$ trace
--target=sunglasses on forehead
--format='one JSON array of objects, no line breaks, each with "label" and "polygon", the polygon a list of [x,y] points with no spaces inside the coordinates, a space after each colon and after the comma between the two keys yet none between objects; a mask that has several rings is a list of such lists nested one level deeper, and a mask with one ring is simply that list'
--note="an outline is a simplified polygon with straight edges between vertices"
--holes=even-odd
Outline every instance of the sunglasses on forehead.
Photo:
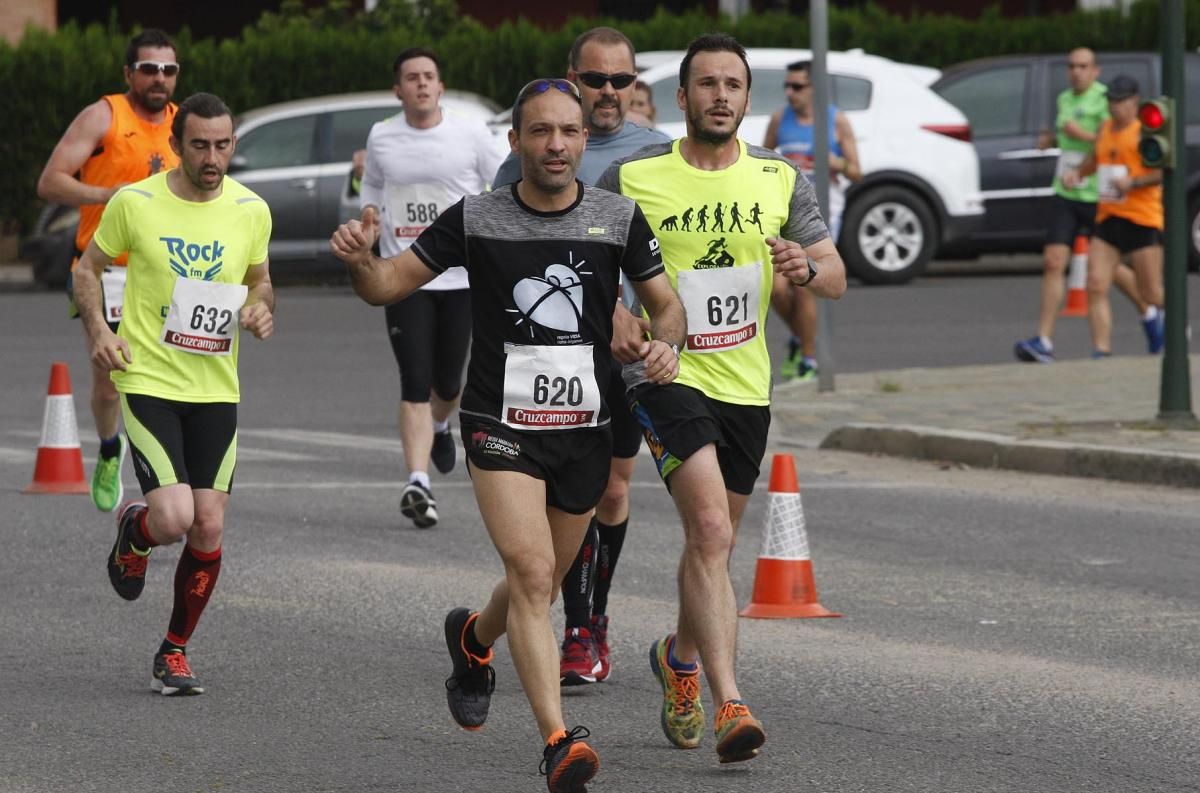
[{"label": "sunglasses on forehead", "polygon": [[527,83],[518,93],[516,104],[520,104],[525,100],[534,95],[540,95],[553,88],[565,94],[570,95],[581,102],[581,96],[577,87],[570,81],[560,78],[540,78]]},{"label": "sunglasses on forehead", "polygon": [[586,86],[593,89],[602,89],[606,83],[611,83],[615,90],[621,90],[629,86],[637,79],[635,74],[625,73],[610,74],[592,71],[578,73],[577,77]]},{"label": "sunglasses on forehead", "polygon": [[130,68],[145,76],[154,76],[160,72],[166,77],[174,77],[178,72],[180,67],[178,63],[172,62],[163,62],[146,60],[133,63]]}]

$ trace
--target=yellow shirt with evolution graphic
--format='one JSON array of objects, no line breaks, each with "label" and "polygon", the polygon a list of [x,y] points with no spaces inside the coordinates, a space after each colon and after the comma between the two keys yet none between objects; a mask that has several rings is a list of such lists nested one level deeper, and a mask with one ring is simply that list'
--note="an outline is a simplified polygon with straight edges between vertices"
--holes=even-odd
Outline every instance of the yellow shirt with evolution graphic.
[{"label": "yellow shirt with evolution graphic", "polygon": [[737,404],[764,406],[770,403],[771,369],[765,334],[773,276],[767,237],[779,236],[806,247],[830,236],[821,217],[813,189],[792,163],[773,151],[737,140],[741,151],[736,162],[721,171],[705,171],[691,166],[679,152],[679,141],[649,146],[612,164],[596,185],[636,200],[660,242],[665,269],[687,312],[688,331],[677,382],[699,389],[713,400]]},{"label": "yellow shirt with evolution graphic", "polygon": [[132,359],[126,371],[114,370],[111,376],[119,392],[148,395],[171,400],[202,403],[239,401],[237,334],[234,338],[231,354],[224,356],[202,355],[167,346],[160,341],[177,280],[183,278],[229,284],[242,284],[248,268],[266,261],[271,230],[270,210],[260,197],[229,177],[224,177],[221,196],[208,202],[189,202],[172,193],[167,184],[167,171],[123,188],[109,201],[93,239],[99,248],[110,257],[129,250],[127,280],[119,335],[129,343]]}]

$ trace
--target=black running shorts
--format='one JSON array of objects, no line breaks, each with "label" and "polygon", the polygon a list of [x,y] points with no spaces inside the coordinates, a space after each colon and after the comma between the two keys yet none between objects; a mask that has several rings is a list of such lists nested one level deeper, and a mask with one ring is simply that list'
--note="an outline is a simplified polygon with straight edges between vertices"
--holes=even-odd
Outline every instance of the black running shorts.
[{"label": "black running shorts", "polygon": [[188,484],[193,489],[213,489],[228,493],[231,489],[236,460],[237,434],[237,403],[194,403],[168,400],[139,394],[121,394],[122,413],[137,478],[144,494],[158,487],[173,484]]},{"label": "black running shorts", "polygon": [[1128,253],[1144,248],[1163,244],[1163,236],[1161,231],[1155,228],[1137,224],[1127,219],[1118,217],[1108,217],[1096,228],[1095,236],[1103,240],[1117,249],[1122,253]]},{"label": "black running shorts", "polygon": [[640,423],[661,477],[669,484],[669,475],[695,452],[710,443],[716,443],[718,460],[727,490],[744,495],[752,494],[766,448],[771,412],[767,406],[745,406],[714,400],[695,388],[678,384],[656,385],[645,384],[637,387],[630,395],[633,413]]},{"label": "black running shorts", "polygon": [[554,432],[527,432],[515,430],[505,425],[459,414],[463,445],[469,462],[479,469],[493,471],[515,471],[545,482],[548,505],[572,514],[586,514],[595,507],[606,489],[612,454],[612,436],[608,427]]},{"label": "black running shorts", "polygon": [[614,360],[605,399],[607,404],[612,430],[613,448],[612,457],[626,459],[636,457],[641,448],[642,438],[642,428],[632,413],[626,395],[625,383],[621,375],[621,364]]},{"label": "black running shorts", "polygon": [[431,391],[447,402],[457,397],[461,391],[464,367],[470,343],[472,323],[470,289],[442,290],[423,289],[415,292],[403,300],[385,307],[385,316],[392,349],[400,370],[401,382],[401,400],[423,404],[430,401]]},{"label": "black running shorts", "polygon": [[1090,236],[1093,228],[1097,205],[1092,202],[1086,202],[1068,199],[1055,194],[1052,198],[1048,208],[1046,245],[1057,244],[1072,247],[1076,236]]}]

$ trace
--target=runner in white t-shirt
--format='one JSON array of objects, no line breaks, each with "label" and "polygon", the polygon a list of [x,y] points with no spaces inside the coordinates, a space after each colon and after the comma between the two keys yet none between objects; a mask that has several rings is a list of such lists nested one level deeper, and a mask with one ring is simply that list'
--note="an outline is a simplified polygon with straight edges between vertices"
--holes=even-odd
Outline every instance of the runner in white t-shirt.
[{"label": "runner in white t-shirt", "polygon": [[[373,208],[380,218],[380,251],[385,258],[400,255],[445,210],[466,195],[480,194],[504,157],[485,124],[453,115],[438,105],[444,91],[438,59],[432,50],[416,47],[403,50],[394,62],[395,90],[404,112],[374,125],[369,135],[361,192],[362,209]],[[454,468],[456,452],[448,420],[458,402],[471,330],[471,311],[467,274],[461,267],[453,267],[408,297],[385,308],[389,336],[401,375],[399,429],[410,479],[400,496],[400,511],[420,529],[435,526],[438,516],[427,470],[430,459],[442,474]]]}]

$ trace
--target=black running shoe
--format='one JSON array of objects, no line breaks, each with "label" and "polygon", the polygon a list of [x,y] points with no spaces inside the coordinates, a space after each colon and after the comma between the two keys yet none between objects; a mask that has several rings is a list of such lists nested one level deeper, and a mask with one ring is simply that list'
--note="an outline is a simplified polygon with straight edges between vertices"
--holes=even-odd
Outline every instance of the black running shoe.
[{"label": "black running shoe", "polygon": [[444,431],[434,433],[431,455],[431,459],[438,471],[443,474],[448,474],[454,469],[456,461],[456,446],[450,429],[448,428]]},{"label": "black running shoe", "polygon": [[204,693],[204,688],[192,673],[184,651],[172,651],[155,654],[151,687],[165,696],[196,695]]},{"label": "black running shoe", "polygon": [[151,550],[139,551],[133,545],[134,528],[141,513],[147,509],[145,502],[127,502],[119,511],[117,521],[117,538],[107,560],[107,569],[111,584],[118,595],[128,601],[136,600],[142,592],[145,584],[145,573]]},{"label": "black running shoe", "polygon": [[438,518],[436,501],[429,489],[415,481],[410,481],[403,490],[400,499],[400,510],[403,515],[411,519],[417,528],[431,528],[437,524]]},{"label": "black running shoe", "polygon": [[466,629],[474,621],[475,613],[465,608],[456,608],[448,613],[445,622],[445,633],[447,645],[453,664],[453,673],[445,682],[448,705],[452,716],[458,725],[469,730],[479,730],[487,719],[491,697],[495,686],[495,673],[490,664],[494,656],[493,650],[489,649],[487,656],[482,658],[469,653],[465,646],[464,637]]},{"label": "black running shoe", "polygon": [[592,779],[599,770],[599,760],[597,754],[583,739],[589,737],[590,733],[585,727],[577,726],[545,747],[539,770],[547,779],[547,786],[550,793],[586,793],[586,783]]}]

